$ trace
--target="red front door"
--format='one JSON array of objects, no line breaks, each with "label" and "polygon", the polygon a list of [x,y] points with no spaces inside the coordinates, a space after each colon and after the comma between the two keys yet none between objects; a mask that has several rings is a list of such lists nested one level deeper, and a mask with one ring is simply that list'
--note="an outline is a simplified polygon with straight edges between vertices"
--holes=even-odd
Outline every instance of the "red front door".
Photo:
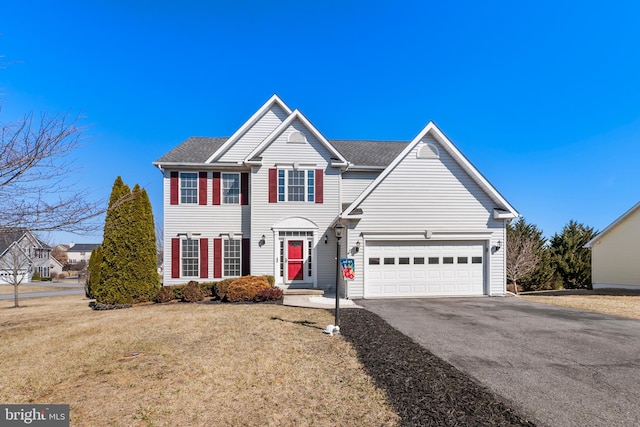
[{"label": "red front door", "polygon": [[287,243],[287,276],[289,280],[304,280],[304,272],[303,267],[304,261],[303,254],[304,242],[301,240],[289,240]]}]

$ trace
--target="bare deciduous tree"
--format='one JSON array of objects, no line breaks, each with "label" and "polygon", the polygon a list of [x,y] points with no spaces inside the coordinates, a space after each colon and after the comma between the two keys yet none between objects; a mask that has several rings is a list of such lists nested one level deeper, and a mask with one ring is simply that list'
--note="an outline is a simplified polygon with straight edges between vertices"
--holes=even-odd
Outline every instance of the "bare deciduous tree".
[{"label": "bare deciduous tree", "polygon": [[514,284],[514,292],[517,293],[518,280],[531,274],[536,268],[540,261],[540,240],[537,235],[535,227],[525,222],[523,218],[519,218],[514,226],[507,225],[506,250],[506,278]]},{"label": "bare deciduous tree", "polygon": [[67,231],[77,233],[96,231],[100,226],[98,221],[90,221],[104,212],[104,201],[89,202],[83,190],[75,188],[71,175],[72,171],[68,157],[80,144],[81,130],[77,123],[79,118],[64,114],[51,115],[43,114],[37,120],[31,113],[18,122],[6,124],[0,122],[0,226],[5,228],[26,227],[33,231]]},{"label": "bare deciduous tree", "polygon": [[28,281],[32,262],[31,258],[25,249],[21,246],[19,242],[12,242],[7,248],[0,258],[0,273],[4,282],[14,287],[14,307],[19,307],[18,290],[18,286],[24,281]]}]

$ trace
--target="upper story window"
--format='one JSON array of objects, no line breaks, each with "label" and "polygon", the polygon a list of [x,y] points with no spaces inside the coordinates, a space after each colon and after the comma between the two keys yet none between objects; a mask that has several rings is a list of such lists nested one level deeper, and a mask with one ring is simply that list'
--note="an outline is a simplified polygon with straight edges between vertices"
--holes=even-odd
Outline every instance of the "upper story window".
[{"label": "upper story window", "polygon": [[222,200],[224,204],[240,204],[240,173],[221,173],[222,184],[222,188],[223,194]]},{"label": "upper story window", "polygon": [[186,172],[180,172],[180,200],[181,204],[194,204],[198,203],[198,173]]},{"label": "upper story window", "polygon": [[315,170],[290,170],[278,169],[278,201],[290,201],[315,202]]}]

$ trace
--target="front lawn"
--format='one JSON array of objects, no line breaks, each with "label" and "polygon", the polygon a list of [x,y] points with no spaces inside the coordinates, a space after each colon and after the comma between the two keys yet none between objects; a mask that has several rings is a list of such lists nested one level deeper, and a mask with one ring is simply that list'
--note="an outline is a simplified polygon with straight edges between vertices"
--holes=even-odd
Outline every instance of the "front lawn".
[{"label": "front lawn", "polygon": [[572,290],[550,291],[534,292],[523,294],[520,297],[526,300],[560,306],[573,308],[590,311],[621,317],[640,320],[640,291],[634,290],[605,289],[595,290],[584,290]]},{"label": "front lawn", "polygon": [[185,426],[189,425],[230,426],[294,425],[299,426],[372,426],[397,425],[399,418],[387,402],[385,395],[363,369],[352,346],[343,338],[326,336],[321,332],[333,319],[329,311],[287,307],[278,305],[176,304],[140,306],[124,310],[94,311],[88,308],[88,300],[78,296],[23,300],[23,308],[13,309],[13,301],[0,301],[0,372],[0,403],[70,403],[72,425]]}]

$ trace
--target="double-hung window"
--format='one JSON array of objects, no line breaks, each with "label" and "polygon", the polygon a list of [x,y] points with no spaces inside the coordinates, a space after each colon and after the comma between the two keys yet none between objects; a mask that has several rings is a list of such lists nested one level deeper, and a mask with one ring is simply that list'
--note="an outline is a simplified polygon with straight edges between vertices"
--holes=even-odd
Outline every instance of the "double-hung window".
[{"label": "double-hung window", "polygon": [[240,204],[240,173],[221,173],[222,183],[222,187],[223,195],[222,200],[224,204]]},{"label": "double-hung window", "polygon": [[315,170],[292,170],[278,169],[278,201],[288,201],[311,202],[315,201]]},{"label": "double-hung window", "polygon": [[182,276],[187,277],[197,277],[199,273],[199,239],[182,239]]},{"label": "double-hung window", "polygon": [[181,172],[180,175],[180,194],[181,198],[180,200],[181,204],[194,204],[198,203],[198,173],[193,172]]},{"label": "double-hung window", "polygon": [[224,258],[223,275],[226,277],[237,277],[241,276],[241,245],[242,241],[238,239],[230,239],[224,240],[223,249],[223,260]]}]

